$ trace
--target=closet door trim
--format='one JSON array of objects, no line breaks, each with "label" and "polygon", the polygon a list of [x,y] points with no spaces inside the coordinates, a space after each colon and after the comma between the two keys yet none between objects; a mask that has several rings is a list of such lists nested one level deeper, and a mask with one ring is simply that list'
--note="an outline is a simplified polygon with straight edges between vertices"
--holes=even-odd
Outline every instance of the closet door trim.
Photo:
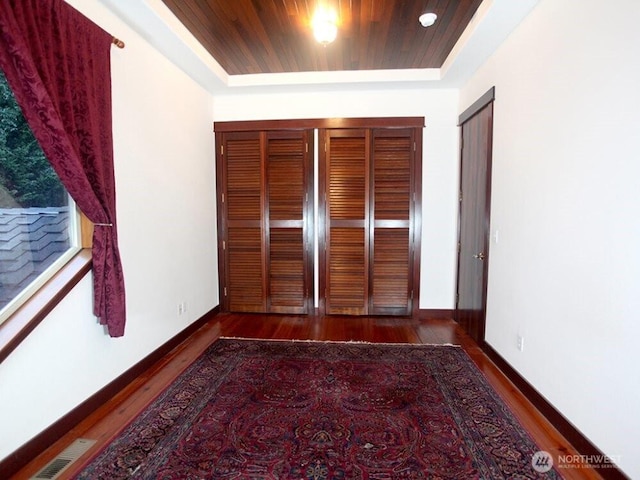
[{"label": "closet door trim", "polygon": [[328,118],[306,119],[277,120],[238,121],[216,122],[213,124],[215,132],[241,132],[283,130],[344,129],[349,128],[422,128],[426,125],[424,117],[391,117],[367,118]]}]

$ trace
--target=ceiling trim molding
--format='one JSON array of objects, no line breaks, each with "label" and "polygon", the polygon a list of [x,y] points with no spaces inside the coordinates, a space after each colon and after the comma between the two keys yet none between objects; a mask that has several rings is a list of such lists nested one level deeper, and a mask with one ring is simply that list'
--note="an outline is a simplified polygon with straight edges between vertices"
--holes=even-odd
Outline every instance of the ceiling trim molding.
[{"label": "ceiling trim molding", "polygon": [[441,69],[419,69],[309,72],[241,75],[229,75],[195,38],[161,0],[141,0],[124,2],[120,0],[100,0],[107,8],[195,81],[213,95],[288,92],[302,92],[324,90],[334,90],[394,88],[460,88],[491,55],[540,0],[485,0],[445,62]]}]

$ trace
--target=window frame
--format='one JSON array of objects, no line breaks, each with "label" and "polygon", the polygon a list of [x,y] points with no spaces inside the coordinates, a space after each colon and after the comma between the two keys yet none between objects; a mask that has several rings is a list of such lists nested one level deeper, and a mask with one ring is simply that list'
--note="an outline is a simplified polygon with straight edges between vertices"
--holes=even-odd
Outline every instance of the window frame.
[{"label": "window frame", "polygon": [[80,213],[75,203],[67,192],[69,215],[69,220],[68,229],[70,246],[66,251],[61,253],[55,261],[21,291],[8,303],[0,311],[0,326],[6,321],[31,297],[39,290],[82,249],[82,242]]},{"label": "window frame", "polygon": [[58,269],[16,309],[0,325],[0,364],[4,361],[8,356],[46,317],[84,277],[92,268],[91,237],[92,239],[93,224],[76,208],[79,218],[78,225],[80,244],[65,262],[61,262]]}]

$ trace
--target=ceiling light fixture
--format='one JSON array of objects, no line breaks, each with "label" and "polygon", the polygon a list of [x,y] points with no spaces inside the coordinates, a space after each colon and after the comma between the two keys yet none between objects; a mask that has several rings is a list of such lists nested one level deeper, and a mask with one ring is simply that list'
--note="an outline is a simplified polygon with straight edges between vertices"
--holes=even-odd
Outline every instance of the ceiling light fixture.
[{"label": "ceiling light fixture", "polygon": [[312,21],[313,32],[316,39],[321,44],[326,45],[334,41],[337,36],[337,15],[335,10],[319,4]]},{"label": "ceiling light fixture", "polygon": [[435,22],[438,16],[434,13],[424,13],[419,17],[419,21],[422,26],[426,28],[427,27],[432,26]]}]

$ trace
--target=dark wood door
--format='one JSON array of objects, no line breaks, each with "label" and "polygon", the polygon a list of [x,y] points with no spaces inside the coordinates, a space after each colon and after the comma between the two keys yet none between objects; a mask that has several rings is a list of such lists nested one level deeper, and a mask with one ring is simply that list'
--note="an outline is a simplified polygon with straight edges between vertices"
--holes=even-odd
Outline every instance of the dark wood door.
[{"label": "dark wood door", "polygon": [[237,312],[266,312],[266,254],[264,238],[264,212],[262,196],[263,188],[263,177],[261,151],[261,134],[257,132],[224,134],[220,151],[222,160],[222,188],[220,192],[223,209],[222,235],[221,236],[224,256],[221,260],[225,275],[221,276],[222,300],[226,310]]},{"label": "dark wood door", "polygon": [[473,108],[461,116],[461,167],[457,289],[456,302],[456,321],[479,343],[484,342],[489,249],[491,164],[492,152],[493,106],[493,89],[471,108]]},{"label": "dark wood door", "polygon": [[414,204],[413,200],[414,170],[414,131],[410,129],[375,129],[372,135],[371,195],[370,256],[370,282],[371,286],[369,310],[370,314],[409,315],[412,309],[412,287],[414,246],[413,235]]},{"label": "dark wood door", "polygon": [[324,269],[321,285],[325,313],[348,315],[408,315],[412,313],[413,299],[414,225],[415,143],[416,129],[334,129],[321,131],[321,143],[325,150],[320,164],[322,201],[320,211],[324,229],[322,254],[320,259]]},{"label": "dark wood door", "polygon": [[229,132],[219,135],[218,142],[219,235],[222,255],[220,263],[221,295],[223,309],[234,312],[275,313],[307,313],[312,307],[312,265],[309,258],[312,244],[312,207],[309,200],[313,198],[312,166],[309,146],[312,136],[309,131],[274,131],[270,132]]},{"label": "dark wood door", "polygon": [[312,190],[313,180],[308,147],[309,143],[308,132],[284,131],[266,133],[266,201],[265,210],[267,211],[265,227],[267,248],[268,313],[307,313],[313,307],[310,286],[312,281],[310,256],[312,243],[311,233],[312,217]]},{"label": "dark wood door", "polygon": [[324,290],[325,312],[330,314],[365,315],[368,311],[369,275],[369,217],[370,213],[369,192],[370,154],[370,130],[365,129],[324,130],[323,140],[325,152],[322,177],[327,182],[323,184],[325,232],[324,243],[325,286]]}]

